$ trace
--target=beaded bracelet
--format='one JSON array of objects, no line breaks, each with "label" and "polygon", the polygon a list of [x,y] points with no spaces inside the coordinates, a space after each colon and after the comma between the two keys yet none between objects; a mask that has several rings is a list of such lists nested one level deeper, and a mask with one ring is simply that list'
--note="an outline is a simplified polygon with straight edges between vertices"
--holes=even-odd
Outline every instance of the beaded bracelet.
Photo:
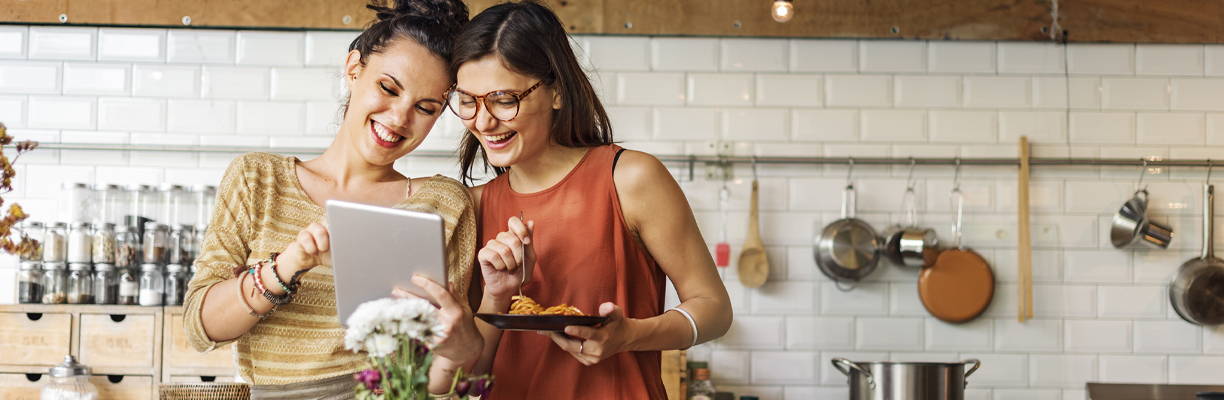
[{"label": "beaded bracelet", "polygon": [[300,276],[296,274],[291,279],[289,284],[287,284],[279,277],[277,257],[280,253],[272,253],[268,260],[264,261],[261,261],[261,264],[265,262],[270,265],[276,282],[286,293],[291,295],[295,293],[299,285],[297,278]]},{"label": "beaded bracelet", "polygon": [[242,289],[244,278],[250,274],[250,270],[239,273],[238,280],[238,288],[239,296],[249,312],[249,315],[259,318],[261,320],[268,316],[273,311],[275,311],[275,304],[273,309],[266,313],[262,314],[257,313],[248,301],[247,296],[243,293]]},{"label": "beaded bracelet", "polygon": [[280,305],[289,303],[293,300],[293,296],[291,293],[287,293],[280,295],[276,295],[270,292],[263,283],[261,274],[262,270],[257,270],[257,268],[265,264],[262,260],[251,267],[252,272],[256,286],[266,299],[274,305]]}]

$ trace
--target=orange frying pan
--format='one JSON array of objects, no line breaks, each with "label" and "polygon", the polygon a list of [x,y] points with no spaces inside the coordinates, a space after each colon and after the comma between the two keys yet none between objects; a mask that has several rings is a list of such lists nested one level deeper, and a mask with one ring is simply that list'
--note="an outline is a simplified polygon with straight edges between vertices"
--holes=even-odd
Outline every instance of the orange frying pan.
[{"label": "orange frying pan", "polygon": [[983,313],[992,301],[994,289],[994,275],[989,265],[982,257],[972,250],[962,246],[962,231],[964,198],[958,187],[952,190],[957,203],[956,223],[954,227],[957,247],[942,251],[933,265],[923,269],[920,273],[918,284],[919,295],[924,307],[935,317],[948,323],[961,323],[970,321]]}]

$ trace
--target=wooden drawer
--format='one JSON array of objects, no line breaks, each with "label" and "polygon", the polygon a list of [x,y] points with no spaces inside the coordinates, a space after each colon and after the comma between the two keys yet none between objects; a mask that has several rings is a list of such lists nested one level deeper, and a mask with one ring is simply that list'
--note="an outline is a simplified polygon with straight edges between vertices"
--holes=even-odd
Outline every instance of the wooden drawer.
[{"label": "wooden drawer", "polygon": [[109,314],[92,314],[82,313],[80,319],[80,362],[92,368],[94,372],[104,374],[129,372],[133,369],[154,367],[159,336],[156,327],[156,317],[151,314],[113,315]]},{"label": "wooden drawer", "polygon": [[50,366],[60,363],[66,355],[70,354],[71,347],[72,315],[65,313],[38,313],[0,312],[0,361],[7,365]]},{"label": "wooden drawer", "polygon": [[[50,381],[50,377],[46,375],[32,374],[0,374],[0,399],[11,400],[40,400],[40,390]],[[29,378],[34,378],[33,382]]]},{"label": "wooden drawer", "polygon": [[173,369],[208,370],[210,374],[219,375],[225,374],[233,375],[236,370],[232,352],[233,344],[228,344],[208,352],[201,353],[192,348],[187,340],[183,325],[183,314],[167,314],[164,336],[163,369]]},{"label": "wooden drawer", "polygon": [[162,383],[186,384],[213,383],[232,383],[237,382],[236,376],[232,375],[220,376],[197,376],[175,375],[170,376],[168,380]]},{"label": "wooden drawer", "polygon": [[90,382],[96,386],[100,395],[99,400],[153,400],[153,379],[149,376],[95,375],[90,377]]}]

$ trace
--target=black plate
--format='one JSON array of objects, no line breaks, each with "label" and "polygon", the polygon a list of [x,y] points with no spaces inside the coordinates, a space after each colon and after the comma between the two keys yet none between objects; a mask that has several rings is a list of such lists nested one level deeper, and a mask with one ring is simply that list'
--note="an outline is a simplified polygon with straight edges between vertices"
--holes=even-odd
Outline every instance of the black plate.
[{"label": "black plate", "polygon": [[476,313],[476,316],[483,320],[500,329],[507,330],[532,331],[563,331],[566,326],[597,326],[606,321],[607,317],[599,316],[574,316],[552,315],[527,315]]}]

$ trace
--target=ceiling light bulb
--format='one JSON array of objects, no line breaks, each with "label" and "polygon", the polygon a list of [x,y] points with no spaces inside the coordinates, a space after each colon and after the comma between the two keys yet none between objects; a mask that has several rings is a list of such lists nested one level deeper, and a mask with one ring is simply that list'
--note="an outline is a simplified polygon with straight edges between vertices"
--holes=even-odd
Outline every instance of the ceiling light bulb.
[{"label": "ceiling light bulb", "polygon": [[794,14],[794,9],[792,0],[775,0],[772,5],[771,14],[773,19],[778,22],[787,22],[791,20]]}]

